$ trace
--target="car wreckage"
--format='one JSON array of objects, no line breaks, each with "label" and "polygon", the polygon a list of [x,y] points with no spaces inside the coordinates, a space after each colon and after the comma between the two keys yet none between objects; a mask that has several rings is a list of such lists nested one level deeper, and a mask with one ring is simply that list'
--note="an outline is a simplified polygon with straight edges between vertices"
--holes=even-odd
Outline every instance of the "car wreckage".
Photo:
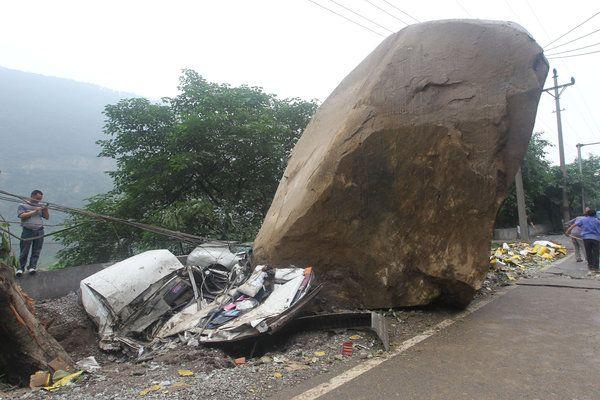
[{"label": "car wreckage", "polygon": [[235,249],[229,243],[205,243],[192,251],[183,264],[180,259],[167,250],[150,250],[119,262],[81,281],[81,298],[83,306],[98,327],[99,347],[105,350],[121,350],[140,355],[146,350],[181,334],[202,343],[220,343],[237,341],[275,332],[292,325],[315,328],[365,327],[373,330],[388,349],[387,329],[384,317],[372,312],[356,312],[298,317],[299,313],[318,293],[322,286],[316,282],[312,267],[273,268],[265,265],[252,266],[252,249],[248,246]]}]

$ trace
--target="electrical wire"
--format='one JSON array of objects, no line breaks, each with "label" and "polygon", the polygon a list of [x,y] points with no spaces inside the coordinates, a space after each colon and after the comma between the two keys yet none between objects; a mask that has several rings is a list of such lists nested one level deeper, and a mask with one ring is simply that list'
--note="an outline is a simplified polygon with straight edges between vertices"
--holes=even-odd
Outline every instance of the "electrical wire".
[{"label": "electrical wire", "polygon": [[526,0],[526,3],[532,15],[533,15],[537,22],[540,27],[547,37],[551,37],[550,36],[545,28],[537,14],[534,9],[531,5],[529,1],[530,0]]},{"label": "electrical wire", "polygon": [[555,55],[559,55],[561,54],[568,53],[580,50],[591,47],[595,46],[600,45],[600,42],[597,42],[597,43],[573,49],[567,50],[562,51],[550,54],[546,54],[546,57],[551,57]]},{"label": "electrical wire", "polygon": [[544,45],[544,49],[552,44],[556,42],[575,30],[582,26],[589,21],[595,17],[600,14],[600,10],[584,21],[558,37],[550,42],[545,46]]},{"label": "electrical wire", "polygon": [[22,238],[12,233],[11,233],[9,229],[6,229],[0,226],[0,231],[4,232],[10,236],[24,242],[31,241],[39,239],[50,236],[79,227],[80,226],[88,223],[89,222],[85,222],[83,223],[77,224],[64,229],[63,229],[46,234],[40,235],[34,237],[26,238]]},{"label": "electrical wire", "polygon": [[[65,224],[48,224],[44,223],[44,227],[59,227],[68,226]],[[2,221],[9,224],[18,225],[19,225],[23,222],[19,221],[6,220]]]},{"label": "electrical wire", "polygon": [[332,13],[347,20],[348,21],[365,29],[379,36],[384,37],[386,37],[385,36],[378,32],[366,26],[347,17],[341,14],[322,5],[312,0],[306,0]]},{"label": "electrical wire", "polygon": [[513,8],[510,4],[508,0],[504,0],[504,1],[508,8],[510,12],[514,15],[516,19],[520,19],[519,18],[517,14]]},{"label": "electrical wire", "polygon": [[597,51],[593,51],[584,53],[569,55],[568,55],[553,57],[546,57],[549,59],[559,59],[575,57],[593,54],[600,53],[600,50],[595,50]]},{"label": "electrical wire", "polygon": [[470,18],[474,18],[472,14],[458,1],[460,0],[455,0],[455,2]]},{"label": "electrical wire", "polygon": [[557,45],[550,48],[544,48],[545,51],[550,51],[555,49],[566,45],[589,36],[600,31],[600,28],[589,33],[576,38],[562,44]]},{"label": "electrical wire", "polygon": [[[592,123],[596,129],[595,130],[600,133],[600,129],[595,119],[594,115],[591,111],[583,95],[579,86],[575,85],[574,88],[579,98],[583,104]],[[548,39],[550,41],[550,36],[548,32],[545,28],[540,19],[537,15],[535,11],[528,0],[526,0],[528,6],[531,13],[532,13],[538,24]],[[584,123],[588,128],[590,132],[595,131],[589,123],[588,119],[585,115],[585,113],[581,113],[577,107],[576,110],[581,116]],[[508,2],[508,0],[505,0],[506,3],[518,20],[519,18],[514,11]],[[563,64],[563,66],[571,76],[572,74],[567,66]],[[598,14],[597,13],[579,25],[580,26]],[[555,48],[562,47],[562,44],[546,50],[549,51]],[[580,38],[586,37],[594,33],[593,31],[592,33],[583,36]],[[578,39],[573,39],[571,42],[577,40]],[[571,29],[571,31],[577,28],[578,27]],[[568,45],[569,42],[563,43]]]},{"label": "electrical wire", "polygon": [[382,0],[386,3],[395,9],[399,11],[405,15],[412,19],[418,23],[422,22],[409,14],[393,4],[386,0]]},{"label": "electrical wire", "polygon": [[390,33],[395,33],[395,32],[384,26],[368,18],[341,4],[334,0],[329,0],[329,1],[346,10],[371,23],[389,32]]},{"label": "electrical wire", "polygon": [[404,21],[398,17],[392,14],[383,8],[375,4],[371,1],[369,0],[365,0],[365,1],[386,14],[399,21],[408,26],[409,24]]},{"label": "electrical wire", "polygon": [[[47,202],[41,202],[34,205],[42,205],[47,207],[52,210],[73,214],[82,215],[93,219],[118,223],[167,237],[175,239],[179,241],[196,245],[201,243],[208,242],[207,238],[199,236],[171,230],[164,228],[133,221],[96,213],[87,210],[64,206]],[[31,199],[27,197],[13,194],[0,189],[0,200],[29,203]]]}]

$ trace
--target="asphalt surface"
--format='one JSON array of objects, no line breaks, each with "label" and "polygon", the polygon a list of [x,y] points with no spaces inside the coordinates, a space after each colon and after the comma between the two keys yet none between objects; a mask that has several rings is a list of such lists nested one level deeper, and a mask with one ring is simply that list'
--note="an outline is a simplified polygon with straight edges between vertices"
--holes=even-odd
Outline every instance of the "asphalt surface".
[{"label": "asphalt surface", "polygon": [[[320,399],[499,399],[600,399],[600,281],[588,277],[586,263],[576,263],[573,256],[535,279],[524,280],[503,295],[456,323],[398,355],[320,397]],[[320,383],[316,380],[307,382],[282,397],[290,398]]]}]

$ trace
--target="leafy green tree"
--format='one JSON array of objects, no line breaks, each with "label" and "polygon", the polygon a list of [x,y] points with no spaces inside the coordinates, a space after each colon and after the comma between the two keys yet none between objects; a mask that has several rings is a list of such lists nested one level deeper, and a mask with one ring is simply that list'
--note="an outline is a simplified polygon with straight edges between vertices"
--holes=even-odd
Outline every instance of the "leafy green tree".
[{"label": "leafy green tree", "polygon": [[[186,70],[181,75],[178,96],[155,103],[143,98],[126,99],[105,108],[106,122],[104,132],[108,137],[98,142],[101,147],[101,156],[116,159],[116,170],[109,172],[114,182],[114,189],[108,193],[91,198],[86,208],[95,212],[138,221],[188,233],[220,239],[245,241],[253,239],[267,211],[293,147],[317,107],[316,103],[295,98],[282,100],[255,87],[242,86],[236,87],[208,82],[194,71]],[[190,249],[156,235],[113,224],[92,221],[60,235],[60,239],[67,247],[59,253],[62,264],[69,265],[106,261],[126,257],[146,249],[161,247],[183,252]],[[74,216],[69,219],[69,225],[83,223],[84,217]]]},{"label": "leafy green tree", "polygon": [[[523,183],[525,190],[525,199],[527,212],[533,221],[546,221],[549,217],[546,213],[546,206],[552,203],[553,199],[547,197],[547,191],[549,186],[553,184],[553,180],[550,162],[546,159],[547,149],[551,144],[542,138],[542,132],[537,132],[532,135],[522,166]],[[518,217],[516,195],[514,184],[509,191],[507,198],[499,210],[496,220],[496,227],[514,227],[518,222]]]},{"label": "leafy green tree", "polygon": [[[569,201],[570,210],[572,215],[582,215],[581,189],[583,185],[586,206],[596,209],[600,208],[600,157],[596,156],[591,156],[586,159],[582,159],[582,172],[579,171],[579,165],[577,161],[567,165],[567,193]],[[554,173],[554,177],[558,187],[561,178],[560,169],[555,166]]]},{"label": "leafy green tree", "polygon": [[[552,166],[545,158],[550,142],[541,139],[541,133],[534,133],[522,165],[522,169],[526,201],[527,214],[534,223],[549,223],[557,230],[562,229],[562,215],[561,211],[562,195],[561,183],[563,178],[559,166]],[[587,159],[582,160],[582,173],[579,172],[579,166],[576,160],[572,163],[566,165],[567,171],[567,196],[569,200],[569,207],[572,216],[581,215],[581,189],[583,184],[587,206],[594,208],[600,208],[600,157],[591,156]],[[508,196],[497,215],[496,227],[515,227],[518,223],[518,216],[516,202],[516,195],[514,185],[510,190]]]}]

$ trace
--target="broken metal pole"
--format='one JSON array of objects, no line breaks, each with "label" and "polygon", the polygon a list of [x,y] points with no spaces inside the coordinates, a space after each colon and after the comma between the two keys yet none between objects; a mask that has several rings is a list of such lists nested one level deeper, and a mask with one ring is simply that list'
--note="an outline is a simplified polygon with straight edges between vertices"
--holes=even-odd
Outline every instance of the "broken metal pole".
[{"label": "broken metal pole", "polygon": [[197,304],[197,308],[199,311],[202,307],[201,300],[195,280],[191,266],[187,266],[187,270],[193,290],[194,298]]}]

